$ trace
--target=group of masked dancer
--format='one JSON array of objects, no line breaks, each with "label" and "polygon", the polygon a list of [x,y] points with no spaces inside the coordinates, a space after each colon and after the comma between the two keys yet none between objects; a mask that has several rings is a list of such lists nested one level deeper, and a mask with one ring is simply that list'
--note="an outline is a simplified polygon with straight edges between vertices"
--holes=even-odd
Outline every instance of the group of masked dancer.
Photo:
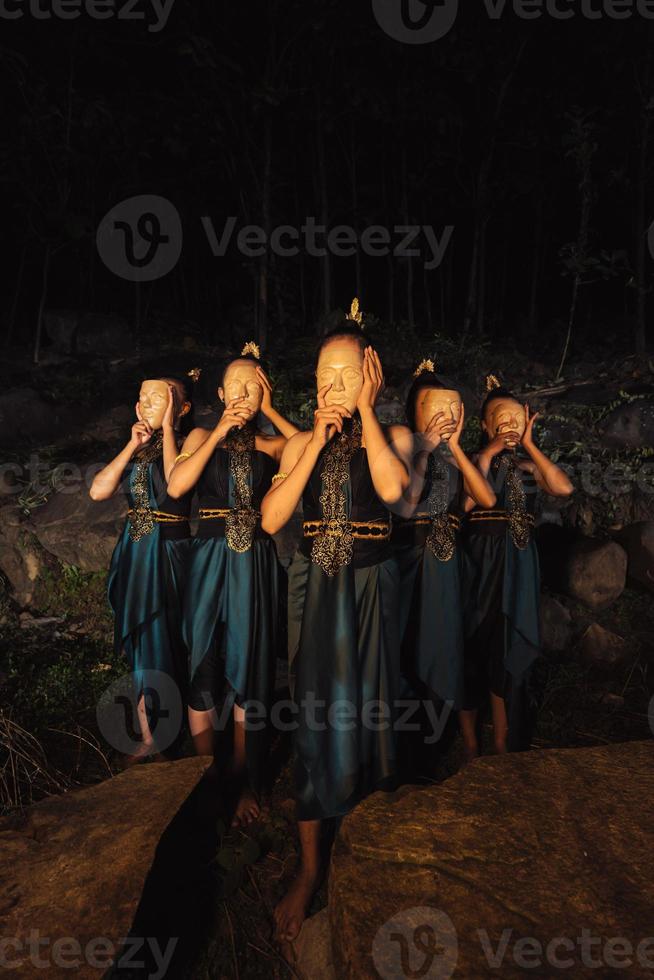
[{"label": "group of masked dancer", "polygon": [[[539,650],[539,564],[533,533],[538,490],[564,497],[574,490],[566,474],[535,446],[533,428],[537,416],[491,375],[480,413],[482,438],[479,452],[469,457],[460,444],[466,414],[459,385],[426,359],[416,368],[407,394],[406,424],[383,425],[374,410],[384,382],[379,354],[369,345],[356,300],[348,316],[319,341],[315,371],[317,400],[312,429],[302,432],[273,408],[271,385],[253,342],[225,366],[216,388],[224,410],[214,429],[192,428],[192,381],[173,375],[143,381],[128,445],[95,477],[90,496],[102,500],[124,489],[129,507],[125,528],[112,557],[108,588],[115,619],[115,644],[126,654],[135,683],[141,742],[130,762],[159,751],[145,694],[148,671],[157,670],[176,678],[188,709],[188,725],[197,753],[214,756],[214,778],[236,780],[235,823],[245,825],[258,816],[266,759],[274,697],[282,574],[273,536],[301,516],[301,541],[287,569],[288,676],[293,712],[293,774],[301,854],[297,873],[274,915],[279,940],[295,939],[323,874],[328,828],[372,791],[396,788],[407,752],[399,722],[415,705],[431,705],[459,720],[465,762],[478,755],[481,712],[490,703],[495,752],[528,749],[531,717],[530,678]],[[216,737],[226,706],[232,723],[228,748],[218,751]],[[197,532],[190,536],[191,499],[197,498]],[[254,704],[257,724],[248,722]],[[272,425],[259,427],[262,414]]]}]

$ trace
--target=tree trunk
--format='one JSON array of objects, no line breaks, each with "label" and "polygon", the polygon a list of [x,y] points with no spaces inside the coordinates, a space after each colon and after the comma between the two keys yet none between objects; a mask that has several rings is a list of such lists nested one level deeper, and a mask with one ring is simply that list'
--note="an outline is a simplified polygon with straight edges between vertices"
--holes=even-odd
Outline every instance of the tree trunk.
[{"label": "tree trunk", "polygon": [[269,291],[269,243],[271,231],[271,179],[272,157],[272,115],[267,111],[264,126],[264,153],[262,187],[262,223],[265,233],[266,244],[264,254],[260,257],[259,266],[258,303],[256,326],[258,342],[262,348],[266,347],[268,332]]},{"label": "tree trunk", "polygon": [[19,297],[21,291],[27,252],[27,243],[24,243],[21,249],[21,254],[14,287],[14,293],[7,323],[5,342],[6,349],[10,348],[13,336]]},{"label": "tree trunk", "polygon": [[43,263],[41,296],[38,309],[34,350],[33,361],[35,365],[39,363],[44,310],[47,298],[51,249],[50,242],[46,243]]},{"label": "tree trunk", "polygon": [[[407,255],[405,259],[407,266],[407,319],[411,328],[415,328],[413,287],[414,283],[414,272],[412,256]],[[402,142],[402,216],[405,227],[409,225],[408,183],[407,171],[406,150],[404,139]]]},{"label": "tree trunk", "polygon": [[639,151],[637,183],[636,228],[636,285],[637,289],[635,333],[634,339],[636,353],[644,353],[647,346],[646,314],[647,286],[647,274],[648,230],[646,223],[648,165],[648,155],[652,110],[648,89],[649,75],[649,63],[647,64],[644,95],[647,100],[641,115],[641,135]]},{"label": "tree trunk", "polygon": [[[317,140],[318,170],[320,205],[320,223],[327,231],[329,210],[328,205],[328,194],[326,173],[324,139],[322,111],[319,103],[317,117]],[[331,267],[331,258],[329,250],[325,247],[325,255],[320,258],[322,269],[322,300],[323,314],[328,315],[332,308]]]},{"label": "tree trunk", "polygon": [[538,302],[543,249],[542,248],[544,217],[543,193],[541,187],[541,192],[538,197],[535,225],[529,302],[528,327],[530,335],[535,335],[538,329]]}]

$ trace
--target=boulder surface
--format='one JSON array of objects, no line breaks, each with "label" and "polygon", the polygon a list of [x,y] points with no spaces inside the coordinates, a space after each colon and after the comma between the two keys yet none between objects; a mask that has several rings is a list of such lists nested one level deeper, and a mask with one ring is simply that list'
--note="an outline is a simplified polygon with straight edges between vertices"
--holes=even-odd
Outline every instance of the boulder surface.
[{"label": "boulder surface", "polygon": [[[128,934],[158,842],[172,819],[198,782],[211,760],[207,757],[194,757],[168,763],[137,766],[99,784],[46,800],[0,821],[0,936],[12,942],[3,952],[9,976],[24,978],[58,977],[101,978]],[[30,940],[42,940],[35,952]]]},{"label": "boulder surface", "polygon": [[442,784],[409,793],[396,800],[383,793],[374,794],[345,819],[334,848],[329,887],[329,910],[335,971],[338,978],[377,980],[403,976],[479,978],[491,975],[551,977],[566,972],[571,976],[648,975],[654,964],[651,910],[651,855],[654,844],[654,742],[630,742],[598,748],[551,750],[481,758]]}]

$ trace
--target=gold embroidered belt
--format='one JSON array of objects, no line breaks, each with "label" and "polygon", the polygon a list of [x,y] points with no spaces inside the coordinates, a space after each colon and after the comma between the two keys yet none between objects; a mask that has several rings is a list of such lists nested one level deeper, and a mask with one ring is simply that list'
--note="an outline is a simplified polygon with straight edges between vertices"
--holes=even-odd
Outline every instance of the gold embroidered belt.
[{"label": "gold embroidered belt", "polygon": [[[471,512],[466,516],[470,522],[485,521],[508,521],[510,518],[508,513],[503,510],[480,510]],[[525,512],[524,519],[533,527],[535,523],[534,515]]]},{"label": "gold embroidered belt", "polygon": [[[403,520],[403,524],[414,526],[428,526],[432,524],[432,518],[428,515],[417,515],[413,517]],[[460,530],[462,522],[460,518],[454,514],[448,513],[447,518],[450,527],[456,530]]]},{"label": "gold embroidered belt", "polygon": [[[226,519],[232,512],[231,508],[199,508],[198,515],[200,520],[213,519]],[[257,520],[262,516],[258,511],[251,512],[256,516]]]},{"label": "gold embroidered belt", "polygon": [[189,521],[189,517],[185,515],[176,515],[156,510],[129,509],[127,513],[130,520],[134,514],[137,518],[144,515],[150,515],[155,522],[160,523],[181,523]]},{"label": "gold embroidered belt", "polygon": [[389,540],[391,532],[391,526],[389,521],[369,521],[359,522],[355,521],[345,522],[343,526],[342,522],[309,521],[303,521],[303,534],[305,538],[315,537],[322,533],[334,537],[341,537],[343,530],[352,532],[353,538],[361,540],[370,539]]}]

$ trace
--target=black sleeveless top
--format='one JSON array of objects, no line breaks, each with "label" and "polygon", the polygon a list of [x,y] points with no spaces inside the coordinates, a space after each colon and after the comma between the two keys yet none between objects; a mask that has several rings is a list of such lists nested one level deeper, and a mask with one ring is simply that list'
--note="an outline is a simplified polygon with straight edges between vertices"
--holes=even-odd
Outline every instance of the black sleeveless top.
[{"label": "black sleeveless top", "polygon": [[[508,508],[508,489],[506,475],[502,462],[507,456],[514,455],[517,462],[529,460],[527,456],[523,454],[517,455],[505,450],[493,458],[487,479],[497,499],[492,511],[506,512]],[[480,534],[496,536],[502,536],[506,530],[505,521],[497,520],[472,521],[466,520],[465,525],[466,534]],[[538,486],[533,473],[520,469],[520,477],[525,493],[525,509],[528,514],[534,516],[536,512],[538,495]],[[476,505],[466,516],[486,510]]]},{"label": "black sleeveless top", "polygon": [[[152,492],[155,502],[156,510],[166,514],[184,517],[186,521],[167,522],[163,519],[159,524],[161,538],[167,540],[177,540],[190,537],[190,527],[188,521],[190,515],[192,498],[192,491],[177,499],[168,496],[167,485],[164,473],[163,455],[148,464],[150,473]],[[127,496],[130,509],[135,505],[131,489],[131,476],[134,466],[138,461],[138,453],[132,459],[125,472],[123,486]]]},{"label": "black sleeveless top", "polygon": [[[214,452],[207,464],[198,482],[197,488],[199,509],[231,508],[234,504],[230,497],[229,451],[220,446]],[[252,496],[251,507],[259,512],[263,498],[271,486],[272,478],[278,470],[278,465],[272,457],[265,453],[256,449],[251,451],[251,480]],[[200,538],[224,537],[224,518],[205,518],[200,520],[197,535]],[[269,537],[262,530],[259,522],[256,527],[255,538],[259,539]]]},{"label": "black sleeveless top", "polygon": [[[364,448],[360,448],[352,456],[349,466],[349,479],[345,485],[345,490],[350,502],[349,519],[354,522],[381,521],[390,521],[390,515],[386,507],[377,495],[368,464],[367,453]],[[381,540],[377,538],[365,539],[354,539],[352,567],[357,568],[368,567],[388,559],[392,552],[390,540]],[[303,493],[303,521],[321,521],[323,516],[320,501],[322,489],[322,471],[324,463],[324,449]],[[300,550],[305,556],[310,557],[314,538],[304,536],[300,544]]]},{"label": "black sleeveless top", "polygon": [[[429,516],[429,498],[432,488],[431,472],[428,470],[423,488],[414,513],[411,518],[394,517],[393,536],[393,544],[400,547],[405,546],[423,545],[430,532],[430,525],[421,524],[415,525],[415,517]],[[447,468],[448,485],[446,490],[447,504],[447,512],[460,520],[464,517],[463,504],[463,477],[461,471],[446,459],[442,460]]]}]

